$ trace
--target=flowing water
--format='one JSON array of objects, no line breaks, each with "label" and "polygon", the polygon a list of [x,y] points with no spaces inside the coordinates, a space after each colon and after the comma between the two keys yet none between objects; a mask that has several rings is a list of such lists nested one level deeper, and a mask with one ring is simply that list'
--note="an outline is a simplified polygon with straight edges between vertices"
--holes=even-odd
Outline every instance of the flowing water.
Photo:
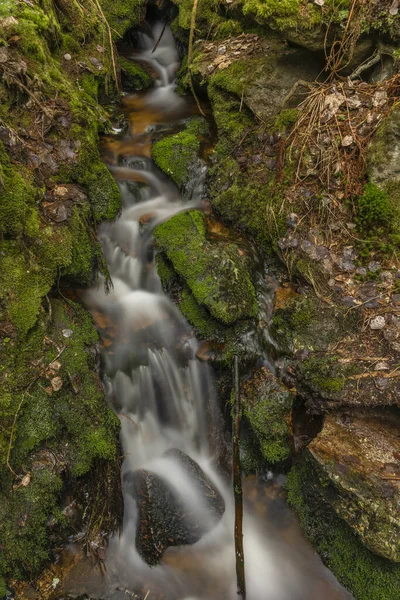
[{"label": "flowing water", "polygon": [[[139,34],[140,59],[157,74],[156,84],[147,93],[127,95],[123,100],[123,111],[129,122],[129,131],[118,131],[104,142],[106,160],[121,189],[123,204],[121,215],[115,222],[102,224],[100,236],[113,284],[108,295],[101,285],[88,293],[86,301],[101,324],[104,350],[104,383],[110,403],[121,419],[121,440],[124,458],[123,473],[144,469],[156,473],[180,493],[183,502],[205,523],[211,518],[198,498],[193,483],[181,466],[165,453],[169,448],[179,448],[198,463],[224,497],[226,509],[221,521],[193,545],[168,549],[160,566],[149,568],[134,548],[138,513],[135,499],[125,490],[123,534],[111,540],[106,560],[107,577],[77,574],[67,582],[65,592],[86,592],[102,598],[137,598],[179,600],[232,600],[237,598],[233,536],[233,499],[230,487],[218,472],[214,464],[210,434],[218,416],[212,372],[207,364],[196,359],[197,342],[188,324],[162,290],[155,266],[153,232],[156,225],[182,210],[200,205],[205,168],[199,168],[186,199],[182,199],[176,187],[157,169],[150,156],[151,139],[194,113],[193,105],[176,94],[174,81],[179,62],[172,34],[167,26],[156,50],[152,52],[163,25],[156,23],[149,34]],[[253,477],[245,482],[244,540],[248,600],[310,600],[350,598],[325,568],[302,537],[294,518],[284,504],[278,477],[264,484]]]}]

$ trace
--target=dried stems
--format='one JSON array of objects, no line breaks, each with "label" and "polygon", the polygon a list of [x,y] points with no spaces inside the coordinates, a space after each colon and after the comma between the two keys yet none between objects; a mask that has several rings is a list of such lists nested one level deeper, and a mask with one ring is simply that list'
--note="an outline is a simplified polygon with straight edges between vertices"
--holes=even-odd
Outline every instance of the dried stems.
[{"label": "dried stems", "polygon": [[310,176],[317,176],[327,191],[341,189],[348,197],[360,193],[362,176],[365,166],[367,146],[380,123],[395,102],[400,84],[400,76],[396,76],[390,80],[377,84],[370,84],[348,80],[339,80],[334,83],[314,84],[308,96],[299,106],[299,116],[289,138],[289,158],[296,164],[296,180],[301,181]]}]

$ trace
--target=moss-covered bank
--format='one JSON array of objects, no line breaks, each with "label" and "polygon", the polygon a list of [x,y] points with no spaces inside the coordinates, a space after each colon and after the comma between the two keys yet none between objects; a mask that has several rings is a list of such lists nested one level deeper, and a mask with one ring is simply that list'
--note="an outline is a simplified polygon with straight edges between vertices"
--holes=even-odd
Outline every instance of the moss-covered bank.
[{"label": "moss-covered bank", "polygon": [[[99,134],[109,127],[107,115],[98,98],[115,98],[112,62],[104,13],[115,31],[120,34],[141,19],[136,3],[102,4],[103,11],[93,2],[39,0],[33,3],[5,2],[0,9],[0,179],[0,388],[0,596],[4,594],[5,577],[33,578],[50,556],[52,546],[70,531],[67,516],[61,512],[60,502],[66,483],[70,489],[86,488],[86,503],[93,501],[98,485],[89,485],[87,477],[95,463],[99,473],[107,471],[109,486],[104,496],[103,512],[109,498],[119,498],[118,443],[119,422],[107,405],[98,372],[97,335],[91,318],[81,306],[65,299],[60,291],[68,285],[83,286],[93,283],[99,269],[107,277],[107,271],[96,236],[96,226],[101,220],[114,218],[120,209],[120,191],[99,155]],[[108,508],[107,527],[117,526],[118,512]],[[92,511],[91,527],[94,532],[99,522]]]}]

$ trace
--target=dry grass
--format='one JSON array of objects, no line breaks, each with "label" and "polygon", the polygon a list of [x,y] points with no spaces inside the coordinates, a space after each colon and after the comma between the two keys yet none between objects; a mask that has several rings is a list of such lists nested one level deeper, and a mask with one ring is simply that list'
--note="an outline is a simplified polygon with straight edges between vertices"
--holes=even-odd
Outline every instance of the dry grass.
[{"label": "dry grass", "polygon": [[289,156],[296,166],[296,181],[303,181],[309,177],[317,177],[327,191],[343,191],[347,198],[361,193],[365,168],[367,146],[379,125],[399,97],[400,87],[400,74],[382,83],[374,84],[346,79],[313,85],[307,97],[299,107],[299,115],[289,138]]}]

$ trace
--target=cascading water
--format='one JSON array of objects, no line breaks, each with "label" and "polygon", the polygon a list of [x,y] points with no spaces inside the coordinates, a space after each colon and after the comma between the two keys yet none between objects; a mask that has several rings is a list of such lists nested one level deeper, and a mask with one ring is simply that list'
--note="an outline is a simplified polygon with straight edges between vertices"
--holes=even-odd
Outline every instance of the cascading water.
[{"label": "cascading water", "polygon": [[[209,432],[216,409],[214,386],[210,367],[196,359],[197,344],[187,323],[169,299],[163,294],[155,266],[153,252],[153,231],[156,225],[180,211],[199,205],[203,170],[198,172],[188,200],[183,201],[176,188],[155,166],[150,157],[151,136],[155,130],[178,122],[193,112],[188,103],[176,94],[174,80],[178,64],[178,57],[171,31],[166,27],[157,48],[153,49],[162,32],[162,24],[156,23],[149,34],[140,33],[140,54],[135,56],[158,74],[157,84],[145,94],[125,96],[123,103],[130,122],[129,134],[119,134],[108,146],[112,150],[109,167],[120,185],[123,201],[122,213],[116,222],[102,224],[100,236],[113,284],[110,294],[102,291],[102,286],[89,292],[87,301],[94,311],[99,311],[112,331],[112,342],[104,353],[104,382],[110,403],[120,417],[124,475],[141,469],[157,475],[179,494],[182,502],[209,531],[194,545],[168,549],[160,566],[151,568],[141,558],[135,544],[138,522],[138,506],[132,495],[125,489],[125,514],[122,536],[111,540],[107,559],[109,588],[152,590],[149,600],[162,597],[171,600],[231,600],[237,598],[233,534],[233,500],[231,491],[213,466],[213,452],[209,442]],[[248,600],[317,600],[349,597],[334,581],[304,543],[300,551],[290,545],[272,525],[246,510],[244,520],[244,538]],[[199,498],[196,487],[186,471],[168,450],[173,448],[180,450],[196,461],[223,496],[226,508],[222,519],[216,524]]]}]

